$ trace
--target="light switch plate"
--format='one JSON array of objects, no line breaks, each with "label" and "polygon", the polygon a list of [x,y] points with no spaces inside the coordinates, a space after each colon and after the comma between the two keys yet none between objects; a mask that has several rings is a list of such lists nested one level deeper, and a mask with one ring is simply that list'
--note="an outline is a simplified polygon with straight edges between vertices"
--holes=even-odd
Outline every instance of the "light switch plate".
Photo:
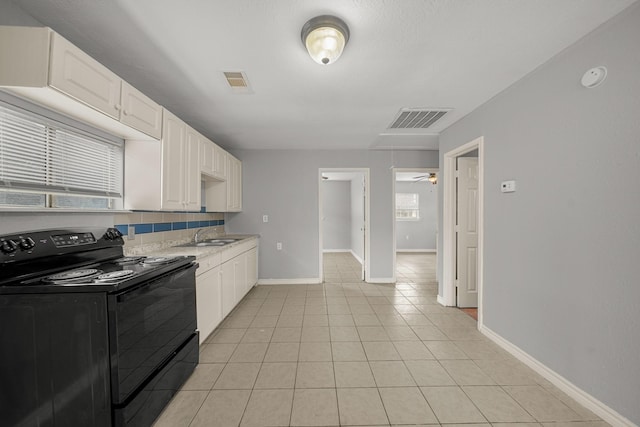
[{"label": "light switch plate", "polygon": [[515,192],[516,190],[516,181],[514,180],[511,180],[507,181],[503,181],[501,184],[501,192],[506,193],[511,192]]},{"label": "light switch plate", "polygon": [[268,215],[263,215],[263,219],[262,217],[263,223],[268,223]]}]

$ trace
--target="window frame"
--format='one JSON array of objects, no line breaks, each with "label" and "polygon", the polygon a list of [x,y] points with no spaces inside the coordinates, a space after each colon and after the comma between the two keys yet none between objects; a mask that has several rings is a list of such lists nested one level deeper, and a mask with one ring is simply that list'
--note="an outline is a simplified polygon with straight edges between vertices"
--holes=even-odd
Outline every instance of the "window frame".
[{"label": "window frame", "polygon": [[[19,204],[0,203],[0,210],[11,210],[40,211],[44,210],[113,212],[122,209],[124,193],[124,140],[108,133],[49,110],[7,93],[0,91],[0,106],[12,112],[16,112],[44,127],[43,134],[36,137],[34,146],[42,139],[46,153],[44,178],[40,177],[31,189],[29,183],[19,182],[13,190],[10,185],[0,186],[0,195],[16,195],[15,200],[21,196],[31,194],[44,196],[44,201],[37,204]],[[87,151],[82,154],[73,153],[71,158],[59,160],[52,164],[76,166],[85,159],[95,161],[97,171],[103,165],[103,170],[94,175],[93,179],[108,181],[110,184],[90,185],[83,187],[69,187],[65,185],[49,186],[54,175],[51,160],[52,153],[58,154],[68,152],[66,145],[71,140],[76,149],[86,144]],[[76,169],[75,183],[85,180],[85,175]],[[58,148],[50,148],[51,138],[58,138]],[[116,176],[110,175],[112,164],[116,169]],[[24,153],[18,153],[14,157],[20,157]],[[63,175],[67,171],[63,168]]]},{"label": "window frame", "polygon": [[[420,221],[420,202],[419,193],[415,193],[397,192],[395,195],[395,217],[396,221]],[[399,207],[399,195],[412,195],[415,201],[410,204],[411,205],[407,204],[408,207]],[[399,212],[414,212],[416,216],[398,216]]]}]

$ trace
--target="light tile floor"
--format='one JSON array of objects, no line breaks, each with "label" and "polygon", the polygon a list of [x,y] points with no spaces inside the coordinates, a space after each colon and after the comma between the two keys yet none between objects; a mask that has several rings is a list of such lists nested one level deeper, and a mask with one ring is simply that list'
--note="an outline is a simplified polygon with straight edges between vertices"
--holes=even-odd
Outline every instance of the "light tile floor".
[{"label": "light tile floor", "polygon": [[258,426],[414,426],[463,424],[467,427],[486,426],[604,427],[608,425],[479,333],[474,320],[460,310],[442,307],[436,303],[435,254],[399,254],[397,266],[398,284],[379,285],[360,282],[360,264],[349,254],[325,254],[325,284],[258,286],[251,291],[201,348],[200,366],[156,421],[155,427],[207,426],[211,427]]}]

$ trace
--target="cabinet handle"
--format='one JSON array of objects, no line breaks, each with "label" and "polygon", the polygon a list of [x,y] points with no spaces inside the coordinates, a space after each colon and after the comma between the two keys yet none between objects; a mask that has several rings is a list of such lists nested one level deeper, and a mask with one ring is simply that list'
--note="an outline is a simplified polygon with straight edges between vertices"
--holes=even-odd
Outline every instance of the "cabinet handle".
[{"label": "cabinet handle", "polygon": [[125,115],[126,116],[130,114],[128,112],[125,108],[122,112],[124,116]]},{"label": "cabinet handle", "polygon": [[114,108],[116,111],[120,111],[122,107],[121,106],[120,104],[116,104],[115,106],[114,104]]}]

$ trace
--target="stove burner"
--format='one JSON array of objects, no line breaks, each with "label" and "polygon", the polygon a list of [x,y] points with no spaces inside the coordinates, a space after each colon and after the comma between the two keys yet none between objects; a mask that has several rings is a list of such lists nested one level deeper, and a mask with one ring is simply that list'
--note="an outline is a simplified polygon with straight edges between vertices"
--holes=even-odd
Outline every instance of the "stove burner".
[{"label": "stove burner", "polygon": [[119,265],[127,265],[136,264],[146,258],[143,256],[127,256],[129,257],[124,257],[114,260],[113,262]]},{"label": "stove burner", "polygon": [[60,273],[50,276],[49,276],[43,280],[54,282],[76,280],[87,279],[101,273],[101,271],[96,269],[82,269],[80,270],[73,270]]},{"label": "stove burner", "polygon": [[116,271],[99,275],[95,280],[98,282],[115,282],[126,279],[134,275],[136,273],[132,270],[123,270],[119,271]]},{"label": "stove burner", "polygon": [[177,259],[174,257],[146,257],[142,262],[143,265],[157,265],[168,264],[175,261]]}]

